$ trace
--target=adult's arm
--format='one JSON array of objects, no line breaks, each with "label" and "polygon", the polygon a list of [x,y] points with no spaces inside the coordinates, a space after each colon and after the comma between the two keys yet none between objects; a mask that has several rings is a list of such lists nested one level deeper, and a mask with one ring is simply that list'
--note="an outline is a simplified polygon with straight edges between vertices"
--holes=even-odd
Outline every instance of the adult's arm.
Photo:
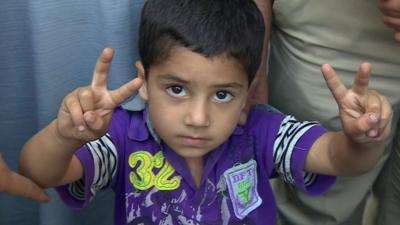
[{"label": "adult's arm", "polygon": [[268,102],[268,86],[267,82],[268,60],[269,43],[271,31],[272,17],[272,0],[255,0],[256,3],[264,18],[265,30],[265,35],[263,44],[262,55],[260,66],[254,79],[250,87],[249,91],[249,95],[246,107],[240,119],[240,124],[245,124],[247,119],[247,114],[251,106],[258,104],[264,104]]}]

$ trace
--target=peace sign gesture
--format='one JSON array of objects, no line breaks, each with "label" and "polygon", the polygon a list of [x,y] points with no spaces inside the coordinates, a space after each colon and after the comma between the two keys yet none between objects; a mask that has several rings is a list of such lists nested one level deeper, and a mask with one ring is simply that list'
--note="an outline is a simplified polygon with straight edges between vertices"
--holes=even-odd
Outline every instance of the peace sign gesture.
[{"label": "peace sign gesture", "polygon": [[113,56],[113,50],[110,48],[105,48],[97,60],[94,71],[92,81],[90,86],[82,87],[76,89],[66,96],[63,101],[58,114],[57,123],[58,133],[65,138],[70,138],[85,142],[99,138],[106,133],[113,109],[118,106],[131,96],[138,90],[142,83],[140,79],[137,78],[130,81],[115,90],[108,90],[107,85],[107,80]]},{"label": "peace sign gesture", "polygon": [[330,65],[326,64],[322,66],[322,70],[326,83],[337,103],[339,108],[339,112],[341,119],[344,133],[357,143],[367,143],[380,141],[385,139],[389,134],[392,115],[392,109],[391,105],[386,97],[373,90],[369,90],[368,85],[371,75],[371,65],[368,63],[364,63],[360,65],[357,75],[350,90],[346,88]]}]

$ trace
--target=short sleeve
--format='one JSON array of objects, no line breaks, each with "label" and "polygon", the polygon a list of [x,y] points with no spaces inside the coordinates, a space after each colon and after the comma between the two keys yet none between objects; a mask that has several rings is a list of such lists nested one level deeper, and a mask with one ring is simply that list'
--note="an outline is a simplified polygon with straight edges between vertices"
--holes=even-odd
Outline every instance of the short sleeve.
[{"label": "short sleeve", "polygon": [[306,121],[302,122],[298,121],[292,116],[285,116],[282,121],[273,146],[273,158],[276,171],[285,182],[292,184],[304,192],[311,195],[316,195],[321,194],[328,190],[333,184],[335,181],[335,176],[320,175],[311,173],[307,173],[304,171],[306,158],[309,151],[314,142],[327,131],[316,122],[310,122]]},{"label": "short sleeve", "polygon": [[111,183],[116,173],[118,162],[118,156],[116,148],[109,134],[106,135],[97,140],[88,143],[81,147],[76,153],[76,155],[80,161],[84,170],[84,175],[82,179],[73,183],[61,186],[56,188],[62,200],[69,206],[75,208],[82,208],[86,206],[98,191],[110,186]]}]

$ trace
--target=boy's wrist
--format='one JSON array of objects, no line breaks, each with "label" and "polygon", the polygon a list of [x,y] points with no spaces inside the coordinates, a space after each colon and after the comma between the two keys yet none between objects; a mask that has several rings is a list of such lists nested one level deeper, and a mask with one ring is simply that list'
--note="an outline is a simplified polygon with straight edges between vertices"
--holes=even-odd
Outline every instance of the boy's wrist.
[{"label": "boy's wrist", "polygon": [[55,120],[52,121],[48,127],[50,135],[51,135],[55,142],[57,142],[60,146],[64,146],[69,149],[73,150],[74,152],[81,146],[86,143],[85,141],[70,137],[66,137],[62,135],[59,129],[57,122],[58,122],[56,118]]},{"label": "boy's wrist", "polygon": [[386,142],[384,141],[386,140],[377,140],[373,141],[361,140],[355,138],[345,133],[342,134],[346,137],[347,141],[351,148],[357,151],[364,151],[375,150],[378,148],[384,147]]}]

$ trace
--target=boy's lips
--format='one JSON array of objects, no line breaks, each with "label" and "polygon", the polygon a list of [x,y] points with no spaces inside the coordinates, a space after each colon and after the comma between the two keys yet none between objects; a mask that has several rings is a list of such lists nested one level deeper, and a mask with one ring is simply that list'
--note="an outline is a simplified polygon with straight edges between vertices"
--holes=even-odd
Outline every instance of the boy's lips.
[{"label": "boy's lips", "polygon": [[179,136],[179,137],[181,140],[183,145],[189,146],[192,147],[201,147],[207,144],[210,140],[209,138],[200,137],[186,136]]}]

